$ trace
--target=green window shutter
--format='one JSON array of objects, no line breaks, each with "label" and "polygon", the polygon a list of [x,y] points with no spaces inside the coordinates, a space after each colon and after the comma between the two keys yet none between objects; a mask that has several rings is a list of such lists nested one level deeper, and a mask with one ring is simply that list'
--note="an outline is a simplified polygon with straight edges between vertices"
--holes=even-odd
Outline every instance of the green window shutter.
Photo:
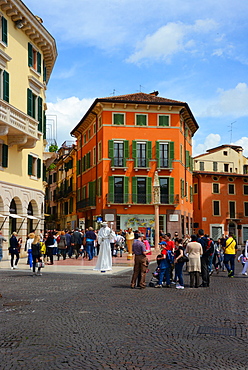
[{"label": "green window shutter", "polygon": [[169,116],[159,116],[159,126],[169,126]]},{"label": "green window shutter", "polygon": [[43,162],[43,177],[42,175],[43,181],[47,182],[46,173],[46,166]]},{"label": "green window shutter", "polygon": [[186,167],[188,168],[190,166],[189,157],[189,152],[190,151],[186,150]]},{"label": "green window shutter", "polygon": [[194,202],[193,201],[193,188],[194,187],[190,186],[190,203]]},{"label": "green window shutter", "polygon": [[124,203],[129,203],[129,177],[126,177],[125,175],[124,180]]},{"label": "green window shutter", "polygon": [[27,114],[32,117],[33,113],[33,96],[32,89],[31,91],[28,87],[27,92]]},{"label": "green window shutter", "polygon": [[2,144],[2,167],[7,168],[8,166],[8,145],[4,144]]},{"label": "green window shutter", "polygon": [[157,164],[157,168],[160,168],[160,142],[158,141],[156,141],[156,154]]},{"label": "green window shutter", "polygon": [[169,179],[169,203],[172,204],[174,203],[174,179],[175,178],[171,177]]},{"label": "green window shutter", "polygon": [[91,166],[91,152],[88,152],[87,155],[87,168],[89,169]]},{"label": "green window shutter", "polygon": [[4,101],[9,102],[9,73],[6,71],[4,71],[3,74],[3,100],[6,100]]},{"label": "green window shutter", "polygon": [[146,179],[147,183],[147,192],[146,203],[151,204],[152,198],[152,181],[151,177],[149,177]]},{"label": "green window shutter", "polygon": [[33,175],[33,171],[32,173],[33,167],[33,159],[32,155],[28,155],[28,175]]},{"label": "green window shutter", "polygon": [[111,166],[114,166],[114,142],[113,140],[109,140],[108,145],[108,155],[110,159],[111,157]]},{"label": "green window shutter", "polygon": [[44,110],[43,113],[43,138],[46,139],[46,114]]},{"label": "green window shutter", "polygon": [[43,105],[42,98],[40,97],[38,97],[38,123],[39,121],[38,127],[38,129],[41,133],[42,131],[42,126],[43,110]]},{"label": "green window shutter", "polygon": [[109,181],[108,196],[108,201],[112,203],[113,203],[114,199],[114,176],[109,176],[109,180],[107,181]]},{"label": "green window shutter", "polygon": [[190,155],[189,157],[191,158],[189,158],[190,164],[190,170],[192,173],[193,169],[193,159]]},{"label": "green window shutter", "polygon": [[28,66],[31,67],[33,66],[33,48],[31,44],[29,42],[28,45]]},{"label": "green window shutter", "polygon": [[150,141],[149,140],[146,144],[146,167],[149,167],[149,161],[151,160],[152,156],[152,142]]},{"label": "green window shutter", "polygon": [[41,160],[39,157],[37,160],[37,178],[41,178]]},{"label": "green window shutter", "polygon": [[185,180],[181,179],[181,198],[184,198],[184,192],[185,194],[184,189],[184,181]]},{"label": "green window shutter", "polygon": [[123,141],[124,145],[124,166],[126,166],[126,161],[129,157],[129,141],[127,140],[125,140]]},{"label": "green window shutter", "polygon": [[124,125],[124,114],[114,114],[114,124],[117,125]]},{"label": "green window shutter", "polygon": [[169,168],[172,168],[172,162],[174,158],[174,142],[169,142]]},{"label": "green window shutter", "polygon": [[147,116],[145,115],[136,115],[136,125],[141,126],[146,126],[146,124]]},{"label": "green window shutter", "polygon": [[79,161],[77,161],[77,175],[79,175]]},{"label": "green window shutter", "polygon": [[8,42],[8,30],[7,21],[2,15],[2,40],[7,46]]},{"label": "green window shutter", "polygon": [[133,203],[137,203],[137,179],[136,177],[132,177],[132,199]]},{"label": "green window shutter", "polygon": [[98,178],[97,183],[97,195],[100,196],[102,195],[102,178],[100,178],[102,177]]},{"label": "green window shutter", "polygon": [[134,161],[134,167],[137,167],[137,143],[134,139],[132,142],[132,154]]},{"label": "green window shutter", "polygon": [[86,168],[85,165],[85,156],[83,156],[82,161],[82,171],[84,172]]},{"label": "green window shutter", "polygon": [[79,161],[79,165],[78,163],[79,167],[79,174],[81,174],[81,158]]},{"label": "green window shutter", "polygon": [[38,51],[37,54],[37,72],[41,74],[41,55]]}]

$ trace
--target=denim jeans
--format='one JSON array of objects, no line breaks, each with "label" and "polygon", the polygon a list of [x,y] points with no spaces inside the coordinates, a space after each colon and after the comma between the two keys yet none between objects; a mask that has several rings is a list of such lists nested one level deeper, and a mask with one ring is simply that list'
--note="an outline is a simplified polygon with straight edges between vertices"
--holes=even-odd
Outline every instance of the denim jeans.
[{"label": "denim jeans", "polygon": [[86,244],[86,252],[87,250],[89,260],[91,260],[93,258],[94,254],[94,241],[87,241]]},{"label": "denim jeans", "polygon": [[[234,254],[224,254],[224,264],[228,272],[229,273],[232,269],[232,273],[231,276],[235,275],[234,274],[234,267],[235,259],[236,255]],[[229,267],[229,263],[230,261],[230,265]]]},{"label": "denim jeans", "polygon": [[175,280],[176,282],[178,277],[180,286],[184,286],[183,277],[183,273],[182,273],[184,262],[179,263],[178,261],[176,264],[175,262]]},{"label": "denim jeans", "polygon": [[170,265],[167,261],[166,259],[162,259],[159,266],[160,271],[159,274],[159,279],[158,284],[161,285],[162,285],[162,283],[165,275],[166,277],[166,284],[169,285],[170,285]]}]

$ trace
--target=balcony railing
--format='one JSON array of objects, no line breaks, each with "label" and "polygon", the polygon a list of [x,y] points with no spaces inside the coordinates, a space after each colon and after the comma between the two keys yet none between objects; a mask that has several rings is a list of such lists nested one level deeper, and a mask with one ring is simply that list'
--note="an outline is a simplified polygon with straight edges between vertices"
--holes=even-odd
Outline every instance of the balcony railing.
[{"label": "balcony railing", "polygon": [[96,198],[94,197],[95,198],[91,197],[93,198],[87,198],[77,202],[76,206],[77,210],[85,208],[94,207],[96,206]]},{"label": "balcony railing", "polygon": [[35,145],[41,134],[38,130],[38,121],[24,113],[19,110],[13,106],[1,99],[0,100],[0,135],[7,135],[8,139],[8,146],[17,145],[19,150],[36,147]]},{"label": "balcony railing", "polygon": [[[107,194],[106,197],[106,202],[109,204],[153,204],[153,197],[152,193],[136,193],[138,194],[133,193],[131,194]],[[173,195],[161,195],[160,200],[160,204],[176,205],[179,204],[179,197],[178,193],[177,195],[171,194]]]}]

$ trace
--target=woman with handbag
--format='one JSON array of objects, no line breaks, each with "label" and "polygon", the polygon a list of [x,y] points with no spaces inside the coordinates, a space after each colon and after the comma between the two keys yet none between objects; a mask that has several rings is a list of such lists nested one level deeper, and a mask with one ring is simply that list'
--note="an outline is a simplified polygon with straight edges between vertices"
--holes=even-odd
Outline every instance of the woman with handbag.
[{"label": "woman with handbag", "polygon": [[177,278],[179,280],[179,284],[176,285],[176,289],[184,289],[183,272],[184,258],[183,260],[184,255],[183,240],[176,237],[175,242],[174,262],[175,270],[175,276],[174,281],[177,282]]},{"label": "woman with handbag", "polygon": [[31,245],[32,251],[33,269],[33,275],[35,275],[36,265],[38,265],[38,270],[36,274],[37,276],[41,276],[42,275],[40,271],[42,266],[41,253],[40,235],[35,235],[33,242]]}]

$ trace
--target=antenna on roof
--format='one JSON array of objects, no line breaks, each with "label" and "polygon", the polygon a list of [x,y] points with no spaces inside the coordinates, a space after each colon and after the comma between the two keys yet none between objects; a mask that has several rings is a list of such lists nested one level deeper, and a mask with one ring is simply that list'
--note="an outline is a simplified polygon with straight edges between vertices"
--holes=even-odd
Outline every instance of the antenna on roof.
[{"label": "antenna on roof", "polygon": [[136,91],[141,92],[142,92],[142,88],[144,88],[144,86],[140,85],[139,86],[139,90]]},{"label": "antenna on roof", "polygon": [[116,89],[113,89],[113,92],[109,95],[115,96],[115,93],[118,92]]},{"label": "antenna on roof", "polygon": [[229,124],[231,125],[227,127],[230,127],[230,131],[229,129],[230,135],[230,145],[232,141],[232,125],[237,122],[235,121]]}]

